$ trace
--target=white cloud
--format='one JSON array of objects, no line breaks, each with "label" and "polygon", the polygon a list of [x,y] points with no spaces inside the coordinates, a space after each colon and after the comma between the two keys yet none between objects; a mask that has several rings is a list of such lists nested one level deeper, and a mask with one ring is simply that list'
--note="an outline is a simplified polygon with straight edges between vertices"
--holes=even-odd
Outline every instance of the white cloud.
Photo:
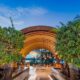
[{"label": "white cloud", "polygon": [[71,19],[72,21],[72,16],[73,18],[76,14],[76,13],[74,14],[70,13],[72,14],[68,13],[59,13],[48,10],[42,7],[20,7],[12,8],[5,6],[0,6],[0,25],[2,26],[6,26],[6,27],[11,25],[9,18],[10,17],[12,17],[14,24],[15,28],[18,29],[23,29],[25,27],[37,25],[45,25],[52,26],[56,27],[54,26],[59,25],[59,21],[65,22]]},{"label": "white cloud", "polygon": [[5,17],[1,16],[0,17],[0,26],[5,26],[3,27],[7,26],[7,28],[10,24],[9,19]]},{"label": "white cloud", "polygon": [[26,8],[18,7],[17,9],[18,13],[20,13],[26,15],[37,15],[35,16],[39,15],[43,15],[47,13],[47,10],[43,8],[35,7],[37,8]]},{"label": "white cloud", "polygon": [[[40,7],[31,8],[25,7],[26,8],[22,7],[11,8],[4,6],[0,6],[0,25],[3,26],[10,26],[11,25],[10,22],[9,17],[13,17],[12,18],[14,22],[14,26],[15,25],[17,29],[21,29],[21,25],[22,27],[25,26],[27,26],[25,25],[29,23],[28,20],[30,21],[37,17],[40,17],[46,14],[47,13],[49,12],[45,9]],[[33,19],[33,17],[34,17],[34,18]],[[27,22],[27,23],[26,24],[26,22]]]},{"label": "white cloud", "polygon": [[[10,19],[6,17],[0,16],[0,26],[4,27],[8,27],[11,26]],[[16,26],[16,29],[21,29],[19,28],[25,24],[24,21],[19,20],[21,21],[17,20],[15,21],[14,22],[14,26]]]},{"label": "white cloud", "polygon": [[0,14],[4,16],[9,17],[13,16],[14,18],[21,17],[23,14],[24,16],[35,15],[33,16],[43,15],[47,13],[47,10],[43,8],[37,7],[33,8],[29,8],[25,7],[26,8],[20,7],[15,8],[3,7],[1,5],[0,10]]}]

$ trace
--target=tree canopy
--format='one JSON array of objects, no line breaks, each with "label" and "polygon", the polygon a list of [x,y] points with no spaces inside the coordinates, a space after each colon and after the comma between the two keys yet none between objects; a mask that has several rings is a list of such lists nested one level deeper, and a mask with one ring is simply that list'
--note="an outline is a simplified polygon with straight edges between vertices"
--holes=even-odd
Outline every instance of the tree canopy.
[{"label": "tree canopy", "polygon": [[7,27],[9,28],[6,27],[2,28],[1,26],[0,29],[0,65],[2,65],[15,61],[19,61],[22,57],[19,53],[23,45],[24,36],[23,35],[21,32],[21,31],[16,30],[14,27]]},{"label": "tree canopy", "polygon": [[58,30],[57,34],[57,38],[56,49],[58,52],[61,58],[62,58],[66,61],[74,64],[78,66],[80,66],[80,17],[76,17],[73,21],[70,21],[66,24],[61,23],[61,25]]}]

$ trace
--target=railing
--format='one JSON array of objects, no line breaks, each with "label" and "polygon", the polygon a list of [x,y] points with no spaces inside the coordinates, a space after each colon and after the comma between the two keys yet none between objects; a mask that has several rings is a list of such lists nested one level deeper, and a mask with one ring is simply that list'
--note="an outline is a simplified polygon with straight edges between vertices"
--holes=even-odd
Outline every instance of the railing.
[{"label": "railing", "polygon": [[12,75],[12,79],[15,80],[25,80],[25,78],[28,78],[29,74],[29,68],[25,68],[27,69],[20,70],[16,70]]},{"label": "railing", "polygon": [[[29,73],[29,68],[18,70],[17,68],[16,71],[13,72],[11,68],[5,68],[7,69],[1,68],[0,69],[0,80],[24,80],[26,76],[27,78],[29,76],[28,73],[29,75],[28,71]],[[22,77],[22,79],[18,79],[21,75]],[[23,74],[27,74],[25,75],[23,77]]]},{"label": "railing", "polygon": [[55,79],[60,80],[66,80],[64,75],[62,74],[57,70],[53,68],[51,69],[52,71],[52,77],[53,75]]}]

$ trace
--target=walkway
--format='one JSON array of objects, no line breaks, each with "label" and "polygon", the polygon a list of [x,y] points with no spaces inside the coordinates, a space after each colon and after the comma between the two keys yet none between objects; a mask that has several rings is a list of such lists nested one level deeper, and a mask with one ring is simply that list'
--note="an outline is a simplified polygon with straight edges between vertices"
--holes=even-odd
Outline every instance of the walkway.
[{"label": "walkway", "polygon": [[[67,80],[65,79],[64,79],[62,74],[57,70],[51,67],[43,67],[41,66],[33,67],[31,65],[29,71],[27,71],[20,75],[18,78],[17,78],[13,80]],[[55,78],[56,78],[57,79],[55,79]]]}]

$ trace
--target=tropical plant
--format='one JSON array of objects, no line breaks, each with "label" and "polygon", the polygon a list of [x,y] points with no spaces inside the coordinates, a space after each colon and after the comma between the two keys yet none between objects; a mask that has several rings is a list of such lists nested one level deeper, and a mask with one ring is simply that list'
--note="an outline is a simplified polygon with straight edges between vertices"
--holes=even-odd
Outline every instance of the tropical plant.
[{"label": "tropical plant", "polygon": [[7,27],[9,28],[5,27],[5,28],[0,27],[0,65],[8,64],[12,62],[13,62],[17,61],[16,62],[21,60],[22,57],[19,53],[23,45],[24,36],[21,31],[16,30],[14,27]]},{"label": "tropical plant", "polygon": [[70,21],[66,24],[61,23],[61,27],[60,25],[58,32],[57,33],[57,38],[56,49],[58,52],[61,58],[62,58],[66,61],[70,63],[72,63],[78,66],[80,66],[80,17],[76,17],[73,21]]}]

